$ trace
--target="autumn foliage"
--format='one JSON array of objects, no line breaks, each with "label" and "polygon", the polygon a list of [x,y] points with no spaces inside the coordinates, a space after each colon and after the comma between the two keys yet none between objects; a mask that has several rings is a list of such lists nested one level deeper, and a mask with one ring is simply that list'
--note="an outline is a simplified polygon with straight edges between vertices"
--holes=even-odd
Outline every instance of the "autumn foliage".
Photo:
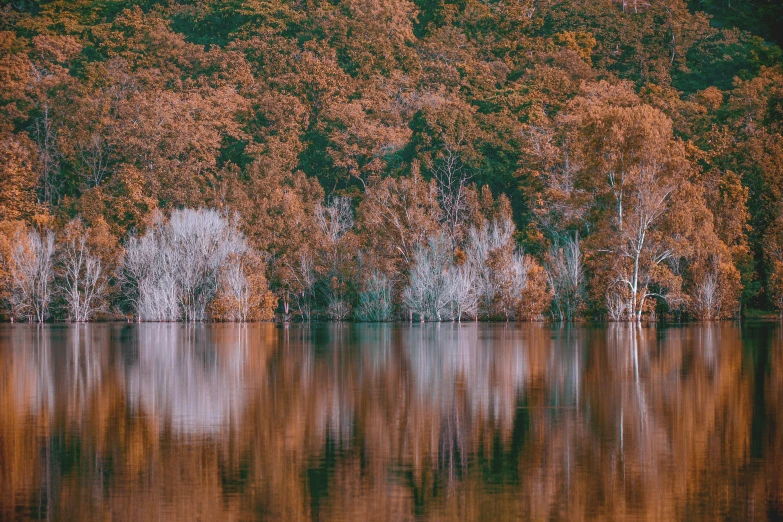
[{"label": "autumn foliage", "polygon": [[[28,1],[2,6],[0,21],[0,297],[4,318],[82,320],[139,316],[138,290],[125,269],[140,239],[158,234],[178,212],[211,212],[235,226],[245,245],[221,257],[221,265],[210,268],[208,288],[166,292],[166,277],[143,279],[169,298],[150,318],[235,321],[270,319],[388,320],[393,319],[713,319],[735,317],[748,308],[783,308],[783,73],[780,48],[759,38],[773,33],[748,6],[721,11],[714,2],[547,1],[411,1],[195,2]],[[36,302],[23,288],[35,279],[52,295]]]}]

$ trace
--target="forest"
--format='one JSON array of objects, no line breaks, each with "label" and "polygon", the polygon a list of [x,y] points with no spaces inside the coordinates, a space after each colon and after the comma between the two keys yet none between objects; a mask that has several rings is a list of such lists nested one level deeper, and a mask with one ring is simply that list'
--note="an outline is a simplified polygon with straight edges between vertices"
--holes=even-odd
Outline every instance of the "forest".
[{"label": "forest", "polygon": [[346,320],[365,321],[554,320],[712,320],[783,311],[783,52],[783,6],[768,0],[12,0],[0,6],[0,319],[32,322],[110,320],[167,321]]}]

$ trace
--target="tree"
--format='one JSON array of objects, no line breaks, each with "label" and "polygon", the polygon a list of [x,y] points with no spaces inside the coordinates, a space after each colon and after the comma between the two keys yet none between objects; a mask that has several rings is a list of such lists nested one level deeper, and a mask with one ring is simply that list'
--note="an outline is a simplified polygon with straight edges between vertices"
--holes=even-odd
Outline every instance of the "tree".
[{"label": "tree", "polygon": [[667,299],[666,290],[679,291],[678,281],[665,262],[675,256],[672,234],[665,230],[667,214],[671,205],[688,205],[687,201],[670,201],[677,186],[686,180],[690,167],[683,144],[673,138],[671,122],[663,113],[648,106],[633,104],[627,107],[587,103],[578,117],[581,146],[585,147],[582,157],[589,159],[581,175],[580,184],[595,197],[591,216],[597,230],[588,240],[597,253],[595,269],[606,274],[599,285],[605,285],[609,293],[608,300],[622,304],[619,316],[638,321],[649,307],[648,298]]},{"label": "tree", "polygon": [[[477,301],[477,313],[487,318],[502,317],[506,319],[520,318],[520,311],[530,283],[529,276],[530,269],[537,265],[514,241],[515,226],[511,218],[508,200],[501,197],[496,203],[491,200],[491,193],[485,192],[484,211],[478,213],[480,217],[478,225],[472,225],[468,230],[464,246],[465,265],[469,268],[472,281],[473,292]],[[545,280],[542,288],[546,288]],[[538,311],[538,303],[534,308]]]},{"label": "tree", "polygon": [[355,318],[360,321],[374,322],[377,321],[388,321],[392,319],[393,310],[392,293],[392,285],[385,275],[377,271],[373,271],[370,275],[364,286],[364,290],[359,294],[359,301],[357,309],[355,311]]},{"label": "tree", "polygon": [[277,305],[277,299],[269,290],[264,274],[264,265],[257,253],[250,251],[241,254],[231,254],[226,262],[220,267],[219,284],[216,296],[209,307],[209,316],[214,320],[220,321],[243,322],[272,319]]},{"label": "tree", "polygon": [[779,260],[775,260],[773,266],[769,287],[772,300],[780,315],[783,319],[783,261]]},{"label": "tree", "polygon": [[518,317],[517,312],[523,309],[525,297],[524,293],[528,288],[529,283],[528,278],[532,259],[524,254],[520,249],[509,244],[489,252],[487,263],[490,270],[490,278],[492,286],[497,290],[491,311],[507,320]]},{"label": "tree", "polygon": [[[509,263],[513,262],[513,248],[512,239],[515,228],[512,221],[508,217],[485,222],[480,226],[472,226],[468,231],[465,247],[466,259],[466,264],[470,266],[474,274],[475,280],[475,291],[479,300],[479,313],[486,317],[490,317],[498,311],[498,304],[505,296],[511,298],[509,293],[511,289],[504,286],[510,281],[507,273]],[[513,304],[509,303],[508,307],[499,306],[508,312],[514,308]]]},{"label": "tree", "polygon": [[335,197],[327,205],[317,204],[315,209],[316,221],[324,239],[322,246],[318,251],[319,255],[319,267],[323,281],[327,315],[331,318],[340,321],[348,317],[351,309],[349,291],[354,275],[356,243],[355,236],[350,233],[354,223],[350,199],[346,197]]},{"label": "tree", "polygon": [[289,313],[288,304],[289,296],[293,297],[295,303],[300,317],[306,321],[310,321],[313,313],[315,295],[316,273],[314,266],[313,259],[310,253],[304,250],[299,253],[299,258],[287,263],[285,272],[286,290],[284,305],[284,313],[287,318]]},{"label": "tree", "polygon": [[4,313],[13,318],[13,309],[8,309],[11,305],[11,299],[14,282],[14,260],[13,258],[18,239],[25,233],[26,229],[25,223],[20,221],[0,221],[0,304]]},{"label": "tree", "polygon": [[232,223],[228,218],[213,210],[183,210],[173,212],[167,226],[166,235],[167,247],[172,251],[173,261],[176,271],[173,275],[178,284],[180,304],[184,320],[189,321],[200,321],[206,319],[206,310],[216,291],[219,270],[231,255],[244,253],[247,248],[245,240],[238,228],[238,221],[235,217]]},{"label": "tree", "polygon": [[551,307],[552,299],[552,292],[548,285],[546,270],[533,259],[526,255],[525,264],[527,269],[526,278],[526,285],[522,291],[517,310],[517,318],[521,320],[539,320],[543,319],[544,313]]},{"label": "tree", "polygon": [[34,146],[25,135],[5,135],[0,138],[0,185],[2,189],[0,193],[0,220],[16,220],[30,217],[35,211],[37,207],[35,196],[36,178],[35,168],[36,164],[35,157],[32,150]]},{"label": "tree", "polygon": [[19,318],[25,317],[32,318],[40,323],[49,318],[53,287],[54,270],[53,266],[55,234],[50,231],[42,232],[30,231],[16,237],[12,257],[11,280],[11,297],[12,313]]},{"label": "tree", "polygon": [[172,255],[166,247],[160,231],[153,231],[140,237],[134,236],[127,241],[125,248],[125,255],[119,267],[117,276],[127,309],[140,320],[163,321],[175,321],[181,318],[179,307]]},{"label": "tree", "polygon": [[323,203],[323,190],[317,180],[308,178],[301,172],[286,172],[287,162],[296,160],[290,158],[292,151],[280,144],[281,149],[250,164],[245,174],[249,179],[244,182],[238,179],[228,184],[226,201],[242,215],[250,244],[259,251],[267,253],[268,279],[271,289],[278,297],[285,317],[289,317],[294,306],[309,317],[312,312],[315,282],[315,246],[323,243],[323,236],[316,221],[316,206]]},{"label": "tree", "polygon": [[239,230],[237,220],[229,218],[214,210],[196,210],[186,209],[173,212],[169,220],[164,222],[162,216],[142,237],[132,237],[127,244],[125,257],[120,267],[119,276],[128,303],[141,320],[164,321],[182,320],[189,321],[204,321],[207,317],[207,310],[217,292],[220,271],[232,256],[245,254],[248,248],[245,238]]},{"label": "tree", "polygon": [[561,321],[572,321],[580,312],[584,297],[585,276],[583,255],[578,234],[571,237],[567,237],[562,245],[554,244],[551,248],[547,260],[546,267],[549,285],[553,293],[553,310],[555,318]]},{"label": "tree", "polygon": [[364,238],[366,248],[377,256],[380,270],[387,274],[406,273],[413,262],[418,250],[418,245],[426,243],[430,237],[440,229],[441,208],[438,203],[437,186],[434,180],[430,182],[425,181],[415,170],[411,177],[382,179],[370,184],[358,210],[358,221],[360,232]]},{"label": "tree", "polygon": [[403,301],[412,314],[418,316],[421,321],[440,321],[454,318],[452,287],[448,274],[452,268],[452,253],[449,239],[442,235],[432,237],[424,244],[420,244],[416,249],[407,287],[403,290]]},{"label": "tree", "polygon": [[39,155],[38,165],[40,194],[39,199],[40,203],[53,206],[59,204],[62,195],[61,154],[57,143],[58,131],[53,118],[53,112],[49,100],[43,100],[40,109],[40,116],[34,120],[31,130],[33,136],[38,147]]},{"label": "tree", "polygon": [[453,267],[446,273],[446,287],[451,296],[454,310],[454,315],[459,322],[464,317],[477,319],[479,311],[479,298],[476,288],[477,278],[473,267],[465,263]]},{"label": "tree", "polygon": [[107,282],[105,274],[105,268],[98,256],[93,254],[88,244],[88,234],[81,220],[75,219],[68,223],[60,236],[60,242],[57,254],[58,292],[65,301],[67,320],[75,322],[85,322],[91,319],[95,313],[105,308],[105,299],[107,291]]},{"label": "tree", "polygon": [[462,226],[466,220],[469,209],[466,193],[470,176],[462,164],[458,156],[450,147],[446,146],[443,155],[432,168],[432,172],[437,184],[438,197],[442,212],[442,220],[446,231],[452,243],[452,248],[456,248],[462,230]]},{"label": "tree", "polygon": [[728,170],[721,173],[716,185],[705,190],[705,198],[714,218],[714,229],[715,233],[728,250],[721,262],[723,264],[731,262],[733,268],[738,272],[739,280],[735,289],[737,296],[733,296],[731,291],[724,292],[723,305],[724,312],[729,309],[741,315],[741,307],[760,292],[760,286],[753,265],[753,257],[748,240],[750,215],[748,207],[749,191],[742,183],[741,177],[732,171]]}]

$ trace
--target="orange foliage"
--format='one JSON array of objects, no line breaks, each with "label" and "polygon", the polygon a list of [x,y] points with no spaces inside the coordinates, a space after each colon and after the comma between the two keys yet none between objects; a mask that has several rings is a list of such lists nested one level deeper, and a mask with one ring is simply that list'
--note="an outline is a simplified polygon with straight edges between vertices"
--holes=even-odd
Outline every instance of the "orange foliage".
[{"label": "orange foliage", "polygon": [[527,320],[542,320],[549,308],[552,300],[552,294],[548,284],[546,272],[543,267],[534,260],[528,256],[528,264],[529,264],[527,284],[521,295],[518,306],[518,314],[520,319]]},{"label": "orange foliage", "polygon": [[252,253],[248,253],[241,256],[232,256],[227,263],[221,270],[218,291],[209,308],[209,315],[214,321],[230,322],[267,321],[274,317],[274,311],[277,306],[277,298],[269,291],[266,279],[264,275],[265,266],[258,256]]},{"label": "orange foliage", "polygon": [[35,165],[34,144],[24,135],[7,135],[0,137],[0,189],[0,220],[15,220],[29,218],[37,209],[35,190],[37,183],[37,176],[34,169]]}]

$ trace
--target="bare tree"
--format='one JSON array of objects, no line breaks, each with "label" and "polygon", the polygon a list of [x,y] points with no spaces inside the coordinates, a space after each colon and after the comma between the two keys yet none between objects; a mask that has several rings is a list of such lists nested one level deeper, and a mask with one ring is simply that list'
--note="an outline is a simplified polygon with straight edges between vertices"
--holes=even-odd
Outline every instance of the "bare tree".
[{"label": "bare tree", "polygon": [[513,223],[509,220],[496,220],[479,228],[474,227],[469,230],[465,262],[456,265],[451,248],[451,243],[446,234],[432,236],[427,243],[418,247],[410,274],[409,283],[403,293],[403,301],[410,311],[421,319],[429,321],[458,320],[465,316],[475,318],[481,313],[488,316],[498,312],[511,319],[520,307],[523,292],[527,286],[530,259],[514,247],[512,239]]},{"label": "bare tree", "polygon": [[87,236],[82,227],[72,223],[72,232],[61,247],[58,257],[61,274],[60,283],[57,288],[65,301],[68,320],[75,322],[87,322],[93,314],[101,309],[106,291],[106,284],[100,259],[91,253],[87,245]]},{"label": "bare tree", "polygon": [[316,220],[319,227],[328,240],[333,244],[338,242],[353,226],[354,221],[350,198],[344,197],[335,197],[328,205],[317,204],[315,208]]},{"label": "bare tree", "polygon": [[253,290],[246,274],[241,258],[233,255],[222,272],[222,276],[225,286],[236,304],[233,320],[241,322],[245,322],[248,320],[250,311],[252,294]]},{"label": "bare tree", "polygon": [[491,253],[507,247],[511,242],[515,227],[512,221],[504,219],[502,220],[494,220],[490,223],[486,222],[480,227],[473,227],[469,229],[466,247],[467,261],[475,274],[475,288],[479,301],[479,312],[490,316],[497,294],[499,294],[498,279],[494,276],[494,272],[489,262]]},{"label": "bare tree", "polygon": [[203,321],[206,317],[206,310],[216,293],[218,281],[218,271],[232,254],[242,254],[247,248],[246,242],[239,229],[236,220],[231,221],[215,210],[197,210],[185,209],[173,212],[166,229],[167,246],[174,255],[172,264],[176,269],[174,276],[177,284],[181,310],[185,321]]},{"label": "bare tree", "polygon": [[313,304],[314,290],[316,279],[316,274],[312,257],[309,253],[303,251],[300,255],[297,263],[289,265],[290,275],[295,284],[296,290],[292,293],[300,315],[305,321],[310,321],[313,310]]},{"label": "bare tree", "polygon": [[720,297],[718,277],[713,269],[703,276],[701,280],[696,286],[696,291],[694,297],[695,302],[694,304],[699,318],[708,320],[716,318],[719,313],[721,300]]},{"label": "bare tree", "polygon": [[[615,243],[610,249],[610,253],[616,256],[615,267],[615,281],[628,286],[628,303],[625,310],[637,321],[641,319],[646,299],[653,296],[664,297],[649,289],[655,277],[655,269],[674,254],[667,246],[665,239],[655,232],[661,217],[668,209],[668,199],[675,187],[672,182],[661,175],[661,166],[654,160],[633,170],[630,174],[632,188],[623,190],[615,180],[614,173],[610,174],[610,182],[615,188],[617,211],[614,222],[616,232]],[[625,181],[626,188],[629,183]]]},{"label": "bare tree", "polygon": [[392,315],[392,287],[391,283],[385,275],[377,271],[373,271],[365,285],[365,290],[359,294],[359,304],[356,314],[356,318],[361,321],[387,321],[391,319]]},{"label": "bare tree", "polygon": [[141,320],[164,321],[184,320],[189,321],[201,321],[206,319],[207,308],[216,295],[220,268],[233,256],[244,253],[248,247],[245,239],[238,228],[238,223],[213,210],[194,210],[186,209],[174,211],[169,221],[165,224],[161,218],[143,237],[130,239],[126,248],[126,255],[119,271],[119,278],[123,286],[126,297]]},{"label": "bare tree", "polygon": [[403,292],[403,301],[412,313],[417,315],[423,321],[438,321],[447,320],[453,318],[452,296],[448,282],[448,274],[452,264],[452,253],[449,239],[442,235],[431,237],[425,245],[419,245],[414,255],[414,263],[411,269],[409,283]]},{"label": "bare tree", "polygon": [[332,319],[339,321],[346,319],[351,311],[351,306],[345,294],[350,274],[351,260],[354,256],[354,252],[347,252],[346,243],[343,239],[353,226],[354,221],[350,198],[344,197],[335,197],[326,205],[317,204],[315,209],[316,221],[326,240],[326,244],[320,249],[319,264],[323,276],[321,285],[325,294],[327,305],[326,314]]},{"label": "bare tree", "polygon": [[478,317],[479,301],[479,297],[476,291],[477,276],[472,266],[466,264],[451,268],[446,274],[446,287],[451,299],[453,309],[455,318],[459,321],[465,316],[475,319]]},{"label": "bare tree", "polygon": [[127,303],[139,320],[164,321],[177,321],[180,317],[175,280],[173,276],[172,257],[168,249],[163,248],[162,227],[159,223],[150,232],[140,237],[131,237],[127,244],[124,258],[118,269],[118,279]]},{"label": "bare tree", "polygon": [[555,314],[560,321],[571,321],[579,310],[584,296],[584,273],[583,258],[578,233],[572,238],[568,237],[562,245],[555,244],[549,252],[549,262],[546,267],[550,286],[553,290]]},{"label": "bare tree", "polygon": [[12,309],[15,316],[33,318],[39,322],[45,321],[49,316],[49,310],[52,294],[54,242],[55,236],[50,230],[44,233],[32,231],[17,237],[16,244],[12,253],[12,286],[11,299]]},{"label": "bare tree", "polygon": [[[41,115],[35,119],[31,131],[38,146],[39,156],[40,201],[45,204],[58,205],[60,198],[61,181],[60,176],[60,166],[61,154],[57,146],[57,129],[54,123],[50,106],[48,101],[43,101],[41,108]],[[35,70],[39,75],[42,71]]]},{"label": "bare tree", "polygon": [[171,272],[158,265],[155,276],[142,281],[140,285],[140,298],[137,313],[139,320],[152,321],[177,321],[182,319],[182,314],[179,304],[179,295],[176,281]]},{"label": "bare tree", "polygon": [[349,303],[344,299],[337,297],[333,297],[328,303],[326,313],[329,318],[338,321],[343,321],[350,315],[351,307]]},{"label": "bare tree", "polygon": [[451,148],[447,146],[442,158],[432,167],[432,173],[437,182],[438,197],[442,211],[441,219],[454,249],[457,245],[459,230],[464,221],[468,208],[466,196],[466,190],[471,177],[464,167],[458,155]]},{"label": "bare tree", "polygon": [[87,140],[77,144],[80,161],[86,170],[86,178],[88,187],[94,187],[100,185],[109,170],[109,164],[111,153],[111,149],[107,140],[98,132],[92,132]]},{"label": "bare tree", "polygon": [[627,290],[621,286],[618,289],[618,285],[613,285],[613,288],[608,291],[606,295],[606,305],[609,318],[613,321],[619,321],[626,317],[628,301],[626,297],[622,294]]},{"label": "bare tree", "polygon": [[525,255],[521,248],[516,248],[511,256],[510,261],[504,269],[499,274],[501,293],[500,303],[502,308],[502,312],[507,319],[515,317],[522,304],[523,291],[528,287],[528,273],[530,269],[530,257]]},{"label": "bare tree", "polygon": [[476,276],[472,267],[467,265],[455,266],[450,241],[445,234],[433,236],[423,245],[419,245],[414,256],[414,263],[411,269],[408,285],[403,292],[403,301],[412,314],[416,315],[423,321],[445,321],[459,319],[464,315],[476,317],[478,306],[478,297],[475,290]]}]

